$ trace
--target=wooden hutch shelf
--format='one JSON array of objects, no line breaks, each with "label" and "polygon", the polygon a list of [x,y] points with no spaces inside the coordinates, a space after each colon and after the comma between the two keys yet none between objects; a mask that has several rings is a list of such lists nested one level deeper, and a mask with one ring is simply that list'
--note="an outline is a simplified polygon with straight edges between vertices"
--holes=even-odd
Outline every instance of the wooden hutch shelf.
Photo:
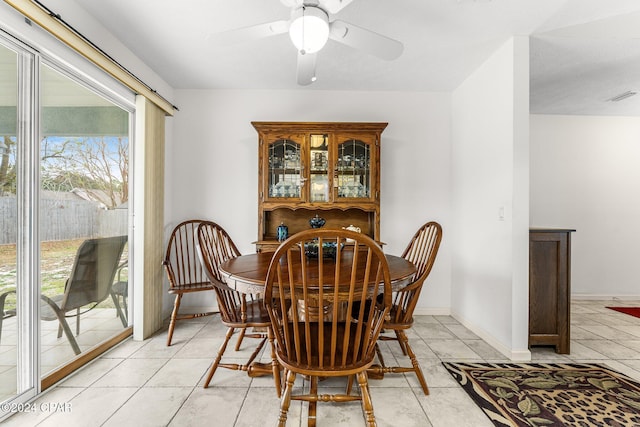
[{"label": "wooden hutch shelf", "polygon": [[352,225],[376,240],[380,241],[380,137],[388,123],[316,122],[251,122],[259,134],[258,236],[256,251],[273,251],[278,246],[277,231],[279,225],[286,225],[290,235],[309,228],[309,220],[317,215],[325,219],[325,227],[340,228]]}]

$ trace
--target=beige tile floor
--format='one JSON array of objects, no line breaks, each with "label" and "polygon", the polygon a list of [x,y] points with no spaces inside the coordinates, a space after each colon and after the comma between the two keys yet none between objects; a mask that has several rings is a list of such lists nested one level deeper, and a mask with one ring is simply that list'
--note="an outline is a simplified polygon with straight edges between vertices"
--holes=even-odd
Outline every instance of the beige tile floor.
[{"label": "beige tile floor", "polygon": [[[237,371],[218,370],[209,389],[202,389],[203,378],[223,334],[223,328],[215,316],[179,323],[172,347],[165,347],[166,331],[143,342],[126,341],[40,397],[38,401],[51,410],[19,414],[8,419],[4,426],[136,426],[181,426],[250,427],[276,424],[279,401],[275,394],[271,377],[252,379]],[[441,365],[442,360],[507,361],[503,356],[449,316],[418,316],[410,337],[430,386],[430,395],[425,397],[413,375],[393,375],[379,381],[371,380],[370,385],[378,426],[425,426],[480,427],[492,425]],[[640,319],[606,309],[605,305],[614,305],[611,301],[574,301],[572,305],[572,351],[570,355],[558,355],[548,348],[537,347],[532,350],[533,361],[570,361],[603,363],[640,381]],[[343,404],[318,403],[318,426],[364,426],[359,402]],[[292,402],[287,426],[306,426],[305,406],[299,402]],[[387,358],[400,357],[399,349],[394,342],[383,348]],[[322,382],[320,387],[342,389],[344,382],[339,379]],[[237,356],[247,356],[251,350],[247,343]],[[617,304],[640,306],[640,301]],[[228,355],[235,355],[231,347]],[[300,379],[298,386],[305,386]]]},{"label": "beige tile floor", "polygon": [[[81,315],[80,334],[75,337],[81,351],[85,351],[108,338],[122,331],[124,328],[114,308],[96,308]],[[2,331],[0,338],[0,402],[11,396],[15,396],[16,390],[16,377],[17,373],[16,364],[17,355],[16,346],[18,341],[17,332],[16,317],[11,317],[3,320]],[[76,356],[65,334],[58,338],[58,321],[41,321],[40,331],[41,335],[41,370],[44,375],[74,359]],[[70,327],[75,335],[76,327],[76,318],[71,316],[68,321]]]}]

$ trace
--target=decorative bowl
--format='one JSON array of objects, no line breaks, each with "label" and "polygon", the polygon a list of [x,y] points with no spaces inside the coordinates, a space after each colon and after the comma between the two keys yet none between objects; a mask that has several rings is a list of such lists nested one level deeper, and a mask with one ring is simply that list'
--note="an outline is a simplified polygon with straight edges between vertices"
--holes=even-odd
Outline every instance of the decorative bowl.
[{"label": "decorative bowl", "polygon": [[311,218],[309,221],[310,226],[313,228],[320,228],[325,225],[326,221],[324,218],[320,217],[316,214],[315,217]]},{"label": "decorative bowl", "polygon": [[[317,258],[319,255],[319,244],[315,241],[311,241],[304,244],[305,255],[309,258]],[[337,253],[337,242],[323,242],[323,249],[322,253],[324,258],[335,258]]]}]

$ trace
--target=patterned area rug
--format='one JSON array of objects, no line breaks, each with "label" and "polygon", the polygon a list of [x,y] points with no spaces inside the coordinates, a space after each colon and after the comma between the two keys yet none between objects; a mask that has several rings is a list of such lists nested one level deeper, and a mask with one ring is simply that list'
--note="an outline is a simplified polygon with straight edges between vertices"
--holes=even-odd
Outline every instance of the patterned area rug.
[{"label": "patterned area rug", "polygon": [[612,310],[613,310],[630,315],[636,317],[640,318],[640,307],[605,307]]},{"label": "patterned area rug", "polygon": [[442,362],[447,369],[496,426],[582,426],[586,427],[599,426],[640,426],[640,383],[619,373],[601,365],[587,364],[562,364],[528,363],[524,364],[458,363]]}]

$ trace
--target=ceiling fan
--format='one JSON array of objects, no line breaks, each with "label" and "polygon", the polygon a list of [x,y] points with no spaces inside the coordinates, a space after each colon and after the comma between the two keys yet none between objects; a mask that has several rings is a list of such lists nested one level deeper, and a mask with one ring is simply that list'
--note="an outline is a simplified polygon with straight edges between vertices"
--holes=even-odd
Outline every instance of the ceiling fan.
[{"label": "ceiling fan", "polygon": [[282,20],[250,26],[221,33],[215,35],[215,41],[219,44],[228,44],[251,41],[288,32],[292,42],[298,51],[297,68],[297,82],[301,85],[309,85],[316,80],[316,66],[317,52],[323,48],[329,38],[333,40],[351,47],[356,48],[385,60],[393,60],[400,56],[403,50],[403,43],[387,37],[370,30],[336,19],[330,21],[330,16],[339,12],[355,0],[280,0],[282,4],[291,8],[291,18],[287,20]]}]

